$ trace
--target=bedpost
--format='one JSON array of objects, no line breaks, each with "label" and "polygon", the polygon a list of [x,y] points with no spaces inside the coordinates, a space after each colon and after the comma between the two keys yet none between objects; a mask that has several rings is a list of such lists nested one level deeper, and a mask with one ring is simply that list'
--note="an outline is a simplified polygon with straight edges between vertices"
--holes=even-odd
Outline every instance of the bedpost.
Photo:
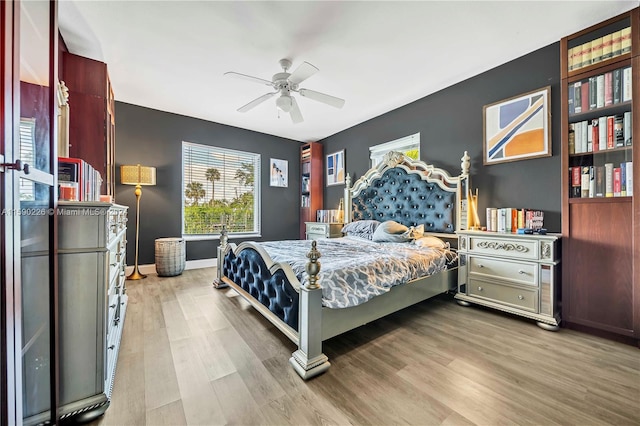
[{"label": "bedpost", "polygon": [[293,353],[290,362],[297,373],[305,380],[325,372],[330,366],[327,356],[322,353],[322,290],[318,282],[318,276],[320,269],[320,263],[318,259],[321,255],[316,246],[316,241],[312,241],[311,251],[307,255],[309,261],[305,267],[309,278],[308,283],[300,288],[299,319],[299,349]]},{"label": "bedpost", "polygon": [[216,272],[217,276],[215,280],[214,278],[213,285],[214,287],[219,289],[229,286],[222,281],[222,273],[224,262],[224,257],[228,243],[228,233],[226,229],[226,224],[223,224],[222,229],[220,233],[220,243],[217,249],[217,270]]},{"label": "bedpost", "polygon": [[470,157],[467,151],[465,151],[461,159],[461,173],[458,179],[457,191],[458,205],[456,216],[456,231],[465,230],[469,228],[468,219],[469,205],[468,194],[470,186],[469,178],[470,162]]},{"label": "bedpost", "polygon": [[351,176],[347,173],[345,177],[345,183],[343,209],[343,221],[345,224],[351,222],[352,219],[351,214]]}]

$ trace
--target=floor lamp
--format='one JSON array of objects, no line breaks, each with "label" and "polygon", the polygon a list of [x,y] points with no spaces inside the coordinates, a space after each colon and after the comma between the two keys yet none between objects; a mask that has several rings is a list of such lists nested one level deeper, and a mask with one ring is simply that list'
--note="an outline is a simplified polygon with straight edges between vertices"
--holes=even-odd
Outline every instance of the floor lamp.
[{"label": "floor lamp", "polygon": [[137,280],[146,278],[146,275],[140,273],[138,269],[139,239],[140,200],[142,192],[141,185],[147,185],[152,186],[156,184],[156,168],[138,165],[121,165],[121,183],[127,185],[135,185],[136,205],[136,227],[135,250],[135,263],[133,272],[125,278],[128,280]]}]

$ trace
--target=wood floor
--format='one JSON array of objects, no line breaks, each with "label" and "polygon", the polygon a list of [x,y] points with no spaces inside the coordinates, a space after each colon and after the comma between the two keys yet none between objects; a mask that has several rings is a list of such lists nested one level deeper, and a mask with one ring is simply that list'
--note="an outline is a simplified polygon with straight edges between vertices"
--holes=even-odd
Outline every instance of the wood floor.
[{"label": "wood floor", "polygon": [[213,425],[224,424],[251,425],[383,425],[402,424],[425,425],[640,425],[640,349],[565,329],[555,332],[544,331],[530,321],[479,307],[460,307],[447,295],[427,301],[327,341],[323,348],[332,365],[327,373],[304,383],[287,363],[296,347],[229,289],[215,290],[211,285],[215,269],[186,270],[180,277],[162,278],[152,275],[142,281],[127,281],[129,301],[111,405],[93,425]]}]

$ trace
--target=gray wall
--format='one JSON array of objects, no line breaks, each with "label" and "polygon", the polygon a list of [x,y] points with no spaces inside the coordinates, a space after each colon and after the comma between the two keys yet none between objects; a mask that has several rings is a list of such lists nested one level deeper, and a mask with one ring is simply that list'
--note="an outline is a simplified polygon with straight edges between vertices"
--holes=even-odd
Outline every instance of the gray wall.
[{"label": "gray wall", "polygon": [[[299,174],[299,142],[225,125],[123,103],[116,102],[116,202],[130,207],[129,214],[127,265],[133,265],[135,245],[135,202],[134,187],[120,184],[119,166],[125,164],[139,164],[157,167],[157,185],[142,187],[140,218],[139,264],[153,264],[155,260],[155,238],[181,237],[182,175],[181,143],[184,141],[233,149],[261,154],[261,196],[262,238],[257,240],[297,239],[299,230],[298,192],[300,183]],[[288,188],[269,187],[269,158],[287,159],[289,167]],[[188,241],[186,245],[187,260],[205,259],[216,257],[216,251],[219,241],[215,240]]]},{"label": "gray wall", "polygon": [[[561,227],[560,96],[560,85],[559,42],[546,47],[390,112],[322,140],[325,154],[345,149],[346,169],[353,179],[361,176],[369,168],[367,147],[396,139],[419,132],[421,141],[421,160],[435,164],[453,174],[460,174],[460,159],[466,149],[471,157],[471,187],[479,189],[479,211],[481,223],[485,224],[485,207],[508,207],[537,209],[545,211],[545,226],[549,231],[560,232]],[[552,157],[483,166],[482,162],[483,126],[483,106],[543,87],[551,86],[552,138]],[[342,195],[342,187],[325,187],[325,205],[335,206]]]},{"label": "gray wall", "polygon": [[[485,207],[512,207],[545,210],[545,227],[552,232],[559,232],[561,227],[560,110],[559,42],[546,47],[322,140],[325,155],[345,148],[346,170],[356,179],[368,169],[368,147],[419,132],[421,136],[421,159],[435,164],[453,174],[459,174],[461,157],[466,149],[471,157],[472,188],[478,188],[480,219],[485,225]],[[260,153],[262,157],[262,240],[297,239],[299,222],[299,142],[215,123],[118,102],[116,106],[116,165],[139,163],[157,167],[157,187],[144,187],[141,201],[140,264],[154,263],[154,239],[164,237],[181,236],[181,141],[186,141]],[[512,162],[487,166],[482,166],[482,110],[485,105],[546,86],[551,86],[552,138],[552,157]],[[131,206],[128,236],[128,264],[133,264],[135,233],[135,199],[132,187],[116,184],[116,202]],[[289,160],[289,188],[273,188],[269,186],[268,163],[270,157]],[[187,260],[214,258],[218,240],[187,242]],[[343,186],[325,187],[325,208],[334,208],[338,205]]]}]

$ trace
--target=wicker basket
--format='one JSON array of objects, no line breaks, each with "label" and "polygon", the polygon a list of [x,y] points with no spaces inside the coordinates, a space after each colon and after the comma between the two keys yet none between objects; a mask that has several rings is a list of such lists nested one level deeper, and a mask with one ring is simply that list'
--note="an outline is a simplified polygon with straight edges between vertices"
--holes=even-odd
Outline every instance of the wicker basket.
[{"label": "wicker basket", "polygon": [[160,238],[155,240],[155,263],[157,275],[166,277],[179,275],[185,270],[185,241],[181,238]]}]

